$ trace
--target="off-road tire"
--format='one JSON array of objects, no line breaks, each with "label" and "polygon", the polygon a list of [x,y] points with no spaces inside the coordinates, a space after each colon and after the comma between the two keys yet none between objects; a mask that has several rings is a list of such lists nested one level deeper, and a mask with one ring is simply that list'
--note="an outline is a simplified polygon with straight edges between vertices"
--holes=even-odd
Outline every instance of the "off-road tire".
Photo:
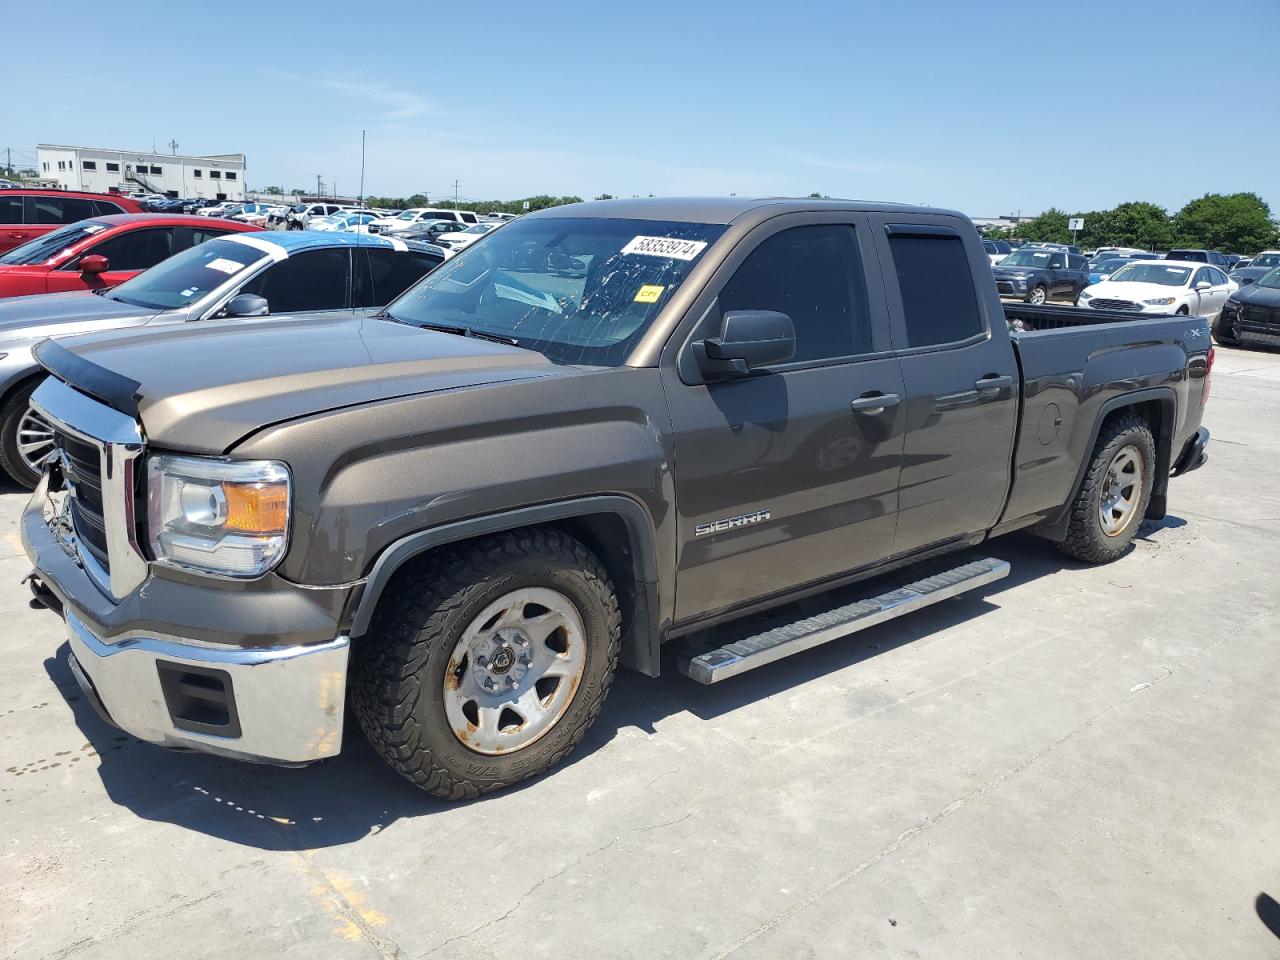
[{"label": "off-road tire", "polygon": [[[1044,286],[1037,284],[1027,294],[1026,303],[1034,305],[1042,305],[1049,302],[1048,291]],[[1041,298],[1038,302],[1034,299],[1038,290]]]},{"label": "off-road tire", "polygon": [[[1137,415],[1120,415],[1106,423],[1097,440],[1083,480],[1070,507],[1070,517],[1066,538],[1058,544],[1059,550],[1067,556],[1087,563],[1100,564],[1112,562],[1124,554],[1137,534],[1149,503],[1154,480],[1156,454],[1154,438],[1146,421]],[[1131,444],[1139,450],[1143,464],[1142,492],[1138,507],[1125,529],[1117,536],[1109,536],[1103,531],[1099,515],[1108,470],[1118,452]]]},{"label": "off-road tire", "polygon": [[18,430],[20,422],[30,408],[30,397],[41,381],[37,377],[11,394],[0,409],[0,466],[9,477],[26,489],[35,489],[40,479],[40,474],[33,472],[24,461],[18,450]]},{"label": "off-road tire", "polygon": [[[615,589],[604,566],[582,543],[554,529],[531,528],[444,548],[400,571],[380,599],[367,633],[353,650],[351,703],[359,725],[374,748],[392,768],[424,791],[449,800],[475,798],[550,770],[578,745],[601,709],[615,673],[621,644],[621,618]],[[496,756],[478,753],[463,745],[450,727],[443,704],[444,674],[454,647],[469,623],[495,599],[520,587],[546,587],[559,591],[576,605],[586,632],[586,662],[581,681],[567,710],[545,735],[522,749]]]}]

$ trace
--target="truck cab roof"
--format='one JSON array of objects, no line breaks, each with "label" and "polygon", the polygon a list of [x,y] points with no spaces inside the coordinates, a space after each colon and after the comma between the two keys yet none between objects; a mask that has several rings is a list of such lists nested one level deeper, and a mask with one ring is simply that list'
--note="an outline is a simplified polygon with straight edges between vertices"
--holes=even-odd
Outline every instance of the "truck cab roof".
[{"label": "truck cab roof", "polygon": [[953,210],[894,203],[818,198],[761,197],[750,198],[732,197],[690,197],[618,199],[578,203],[547,208],[524,216],[536,218],[569,216],[674,221],[727,225],[753,213],[766,212],[771,216],[789,213],[829,210],[885,213],[900,211],[915,216],[925,214],[965,216]]}]

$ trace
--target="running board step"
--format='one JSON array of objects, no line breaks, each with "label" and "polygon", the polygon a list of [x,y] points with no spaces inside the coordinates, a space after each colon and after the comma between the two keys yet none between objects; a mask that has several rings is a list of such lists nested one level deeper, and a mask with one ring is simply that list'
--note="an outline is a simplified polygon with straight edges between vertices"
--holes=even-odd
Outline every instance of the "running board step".
[{"label": "running board step", "polygon": [[681,661],[680,671],[701,684],[711,684],[920,609],[1006,577],[1010,571],[1010,563],[994,558],[984,558],[915,582],[879,596],[838,607],[826,612],[751,636]]}]

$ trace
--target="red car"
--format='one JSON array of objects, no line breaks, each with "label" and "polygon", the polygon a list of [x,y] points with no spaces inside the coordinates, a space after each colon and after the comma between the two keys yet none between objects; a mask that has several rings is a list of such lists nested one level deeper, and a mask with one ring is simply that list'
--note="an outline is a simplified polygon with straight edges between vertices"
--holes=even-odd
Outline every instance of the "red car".
[{"label": "red car", "polygon": [[96,217],[64,226],[0,255],[0,298],[59,292],[94,290],[115,286],[176,253],[227,233],[260,231],[260,227],[232,221],[196,216],[137,213]]},{"label": "red car", "polygon": [[128,197],[115,194],[102,194],[46,189],[17,188],[0,191],[0,253],[47,233],[60,227],[93,217],[124,213],[138,213],[143,209],[139,202]]}]

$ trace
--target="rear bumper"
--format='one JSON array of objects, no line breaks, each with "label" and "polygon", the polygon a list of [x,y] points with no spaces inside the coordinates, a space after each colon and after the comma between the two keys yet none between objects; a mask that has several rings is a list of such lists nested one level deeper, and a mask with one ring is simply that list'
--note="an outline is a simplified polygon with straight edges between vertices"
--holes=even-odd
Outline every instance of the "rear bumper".
[{"label": "rear bumper", "polygon": [[1187,441],[1181,453],[1175,462],[1171,475],[1176,477],[1195,470],[1204,465],[1208,458],[1206,447],[1210,439],[1209,431],[1205,428],[1201,427],[1194,436]]},{"label": "rear bumper", "polygon": [[324,644],[261,650],[214,648],[172,639],[136,636],[112,643],[102,642],[73,611],[66,612],[70,667],[87,698],[106,720],[142,740],[171,747],[182,747],[246,760],[289,765],[302,764],[338,754],[341,746],[349,639],[344,636]]}]

